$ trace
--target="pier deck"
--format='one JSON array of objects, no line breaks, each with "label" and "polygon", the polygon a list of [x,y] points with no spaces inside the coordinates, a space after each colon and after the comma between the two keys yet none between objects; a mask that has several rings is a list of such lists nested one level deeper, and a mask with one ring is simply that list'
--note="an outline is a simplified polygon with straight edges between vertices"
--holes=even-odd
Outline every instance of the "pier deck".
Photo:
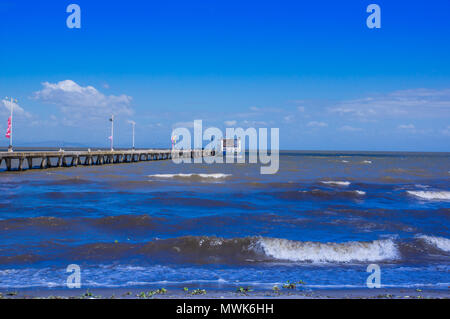
[{"label": "pier deck", "polygon": [[30,151],[8,152],[0,152],[0,168],[4,162],[7,171],[16,170],[21,171],[27,169],[45,169],[57,167],[75,167],[81,165],[85,166],[110,164],[129,163],[144,161],[166,160],[174,158],[189,158],[215,156],[215,150],[161,150],[149,149],[147,150],[116,150],[112,151],[108,150],[84,151]]}]

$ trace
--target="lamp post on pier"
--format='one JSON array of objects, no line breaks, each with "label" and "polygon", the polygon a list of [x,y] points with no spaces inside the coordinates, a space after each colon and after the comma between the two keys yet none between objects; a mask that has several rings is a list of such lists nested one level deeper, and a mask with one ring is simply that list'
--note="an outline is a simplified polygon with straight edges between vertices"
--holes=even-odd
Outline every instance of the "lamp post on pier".
[{"label": "lamp post on pier", "polygon": [[111,143],[110,144],[110,150],[113,151],[114,151],[114,115],[111,115],[110,122],[111,120],[111,136],[109,138]]},{"label": "lamp post on pier", "polygon": [[130,120],[129,122],[132,126],[132,149],[134,152],[135,148],[135,127],[136,123],[135,122]]}]

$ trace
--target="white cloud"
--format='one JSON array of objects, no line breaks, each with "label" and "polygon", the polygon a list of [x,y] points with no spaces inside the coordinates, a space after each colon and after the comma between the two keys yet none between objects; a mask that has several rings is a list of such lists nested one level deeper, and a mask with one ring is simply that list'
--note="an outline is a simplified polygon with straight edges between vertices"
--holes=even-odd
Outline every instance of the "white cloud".
[{"label": "white cloud", "polygon": [[28,118],[32,116],[27,112],[17,103],[16,102],[5,99],[1,101],[3,106],[4,107],[0,108],[0,112],[2,115],[10,115],[11,105],[13,109],[13,116],[24,116]]},{"label": "white cloud", "polygon": [[412,124],[402,124],[397,126],[397,129],[403,132],[410,134],[425,134],[429,135],[429,134],[433,133],[433,129],[427,128],[429,129],[423,128],[416,128],[416,126]]},{"label": "white cloud", "polygon": [[339,128],[341,129],[338,130],[349,132],[355,132],[362,131],[362,129],[360,128],[350,126],[346,125]]},{"label": "white cloud", "polygon": [[60,124],[57,118],[53,115],[52,115],[48,118],[50,119],[33,119],[33,120],[29,122],[29,125],[33,127],[54,127]]},{"label": "white cloud", "polygon": [[305,107],[301,106],[298,106],[297,109],[299,112],[305,112]]},{"label": "white cloud", "polygon": [[239,119],[246,119],[250,121],[251,119],[258,118],[266,116],[270,116],[272,117],[283,112],[283,110],[278,108],[270,107],[257,107],[253,106],[249,108],[249,111],[245,112],[237,113],[233,113],[232,116]]},{"label": "white cloud", "polygon": [[445,113],[450,114],[450,89],[437,90],[429,89],[412,89],[408,90],[395,91],[391,93],[383,95],[375,96],[352,100],[342,102],[333,107],[329,108],[329,112],[360,119],[361,120],[369,120],[381,117],[398,117],[413,116],[440,117]]},{"label": "white cloud", "polygon": [[162,123],[158,122],[159,123],[150,123],[146,125],[147,127],[152,128],[161,128],[165,126]]},{"label": "white cloud", "polygon": [[268,126],[268,123],[265,121],[264,121],[245,120],[241,122],[241,123],[243,127],[261,127]]},{"label": "white cloud", "polygon": [[133,111],[130,106],[132,98],[126,95],[114,96],[116,95],[105,95],[92,86],[83,87],[71,80],[67,80],[56,83],[52,83],[46,82],[42,83],[43,89],[34,93],[35,98],[40,101],[56,105],[60,108],[62,112],[66,114],[65,125],[71,125],[74,120],[81,120],[107,118],[110,114],[121,115],[132,115]]},{"label": "white cloud", "polygon": [[293,121],[294,120],[294,116],[292,115],[288,115],[283,118],[285,122],[289,123]]},{"label": "white cloud", "polygon": [[399,125],[398,128],[398,129],[409,130],[414,130],[415,128],[416,127],[412,124],[401,124],[403,125]]},{"label": "white cloud", "polygon": [[223,123],[227,126],[231,126],[229,127],[234,126],[238,123],[237,122],[236,120],[228,120],[230,121],[226,121]]},{"label": "white cloud", "polygon": [[250,110],[250,111],[258,113],[272,113],[276,112],[277,113],[283,110],[279,109],[281,108],[273,107],[259,107],[253,106],[249,108]]},{"label": "white cloud", "polygon": [[189,122],[178,122],[172,125],[173,128],[193,128],[194,126],[194,121],[189,121],[191,122],[187,121]]},{"label": "white cloud", "polygon": [[315,121],[311,121],[306,125],[309,127],[327,127],[328,125],[328,124],[324,122]]}]

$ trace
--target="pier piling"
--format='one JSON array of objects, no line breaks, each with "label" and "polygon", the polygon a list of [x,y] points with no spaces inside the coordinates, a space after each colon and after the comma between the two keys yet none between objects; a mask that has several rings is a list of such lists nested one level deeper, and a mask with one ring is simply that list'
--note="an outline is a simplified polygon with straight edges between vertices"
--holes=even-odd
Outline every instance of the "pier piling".
[{"label": "pier piling", "polygon": [[[215,150],[157,150],[151,149],[149,150],[127,150],[101,151],[103,150],[95,151],[44,151],[14,152],[0,152],[0,167],[4,161],[7,171],[16,170],[21,171],[27,169],[45,169],[57,167],[76,167],[80,165],[90,166],[95,165],[130,163],[134,163],[144,161],[166,160],[174,158],[189,158],[215,156]],[[33,159],[37,160],[40,165],[33,167]],[[24,165],[25,161],[28,165]]]}]

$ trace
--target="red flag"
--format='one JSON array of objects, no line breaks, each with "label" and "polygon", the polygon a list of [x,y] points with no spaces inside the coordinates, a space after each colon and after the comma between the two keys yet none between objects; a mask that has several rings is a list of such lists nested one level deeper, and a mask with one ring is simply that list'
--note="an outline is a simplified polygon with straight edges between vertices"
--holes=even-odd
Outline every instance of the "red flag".
[{"label": "red flag", "polygon": [[9,117],[8,120],[8,124],[7,131],[5,136],[7,137],[5,138],[10,138],[11,136],[11,117]]}]

